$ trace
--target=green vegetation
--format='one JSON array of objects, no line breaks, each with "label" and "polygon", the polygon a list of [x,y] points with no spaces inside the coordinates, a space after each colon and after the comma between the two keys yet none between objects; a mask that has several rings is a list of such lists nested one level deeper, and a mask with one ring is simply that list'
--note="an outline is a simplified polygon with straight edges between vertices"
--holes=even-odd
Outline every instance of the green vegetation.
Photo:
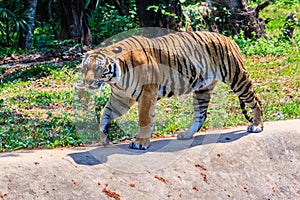
[{"label": "green vegetation", "polygon": [[137,20],[136,8],[135,7],[131,7],[129,13],[131,14],[127,16],[120,16],[118,12],[114,6],[109,6],[111,5],[107,4],[104,6],[99,6],[93,11],[92,12],[89,18],[89,23],[91,27],[91,30],[93,34],[93,39],[97,45],[98,44],[104,39],[102,38],[108,38],[121,32],[130,30],[131,29],[136,28],[138,27]]},{"label": "green vegetation", "polygon": [[[9,151],[24,148],[52,148],[62,146],[77,146],[84,143],[99,142],[99,135],[97,123],[109,94],[109,88],[105,87],[96,93],[86,93],[80,96],[80,90],[74,88],[74,83],[78,83],[76,67],[80,63],[66,63],[60,66],[52,64],[14,68],[4,67],[0,68],[0,75],[10,72],[10,76],[4,76],[0,81],[0,151]],[[299,17],[300,4],[298,0],[289,1],[285,0],[280,0],[266,8],[261,14],[263,18],[270,18],[267,28],[268,39],[262,38],[254,40],[246,39],[241,36],[232,38],[237,42],[245,56],[246,67],[255,85],[256,91],[262,100],[265,121],[300,118],[300,40],[299,21],[295,26],[294,37],[289,40],[282,38],[283,28],[287,15],[292,11]],[[171,135],[188,127],[191,121],[193,110],[191,96],[159,100],[157,110],[154,136],[158,137]],[[203,129],[215,127],[234,126],[248,123],[240,111],[238,100],[231,90],[224,84],[219,84],[214,92],[210,106],[208,118]],[[132,16],[120,16],[112,7],[99,8],[99,12],[91,13],[91,30],[95,32],[96,41],[104,37],[108,37],[119,32],[136,27],[135,17],[136,13],[132,10]],[[114,143],[133,137],[137,131],[137,106],[135,105],[126,115],[115,121],[110,129],[110,138]],[[47,29],[36,29],[35,34],[44,39],[34,38],[34,44],[36,48],[49,46],[58,44],[58,41],[53,41],[47,33]],[[16,49],[1,49],[0,57],[8,54],[15,53]],[[113,21],[109,24],[104,22],[109,19]],[[256,5],[249,0],[251,7]],[[99,23],[99,18],[104,21]]]},{"label": "green vegetation", "polygon": [[71,118],[72,114],[72,88],[71,84],[74,80],[75,71],[74,69],[75,63],[69,63],[63,66],[47,65],[41,65],[34,67],[29,67],[21,69],[10,76],[1,80],[0,87],[0,151],[13,150],[23,148],[31,148],[44,147],[51,148],[59,146],[76,146],[82,143],[81,139],[76,132],[75,125]]}]

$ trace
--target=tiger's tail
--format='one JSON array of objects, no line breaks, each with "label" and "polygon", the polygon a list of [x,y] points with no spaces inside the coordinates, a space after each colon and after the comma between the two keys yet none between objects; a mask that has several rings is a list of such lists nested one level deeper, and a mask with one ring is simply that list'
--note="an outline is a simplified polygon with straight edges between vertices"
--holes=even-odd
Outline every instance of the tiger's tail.
[{"label": "tiger's tail", "polygon": [[251,117],[249,116],[247,111],[245,107],[245,103],[239,98],[240,103],[240,107],[241,109],[243,114],[247,120],[251,123],[253,122],[253,117]]}]

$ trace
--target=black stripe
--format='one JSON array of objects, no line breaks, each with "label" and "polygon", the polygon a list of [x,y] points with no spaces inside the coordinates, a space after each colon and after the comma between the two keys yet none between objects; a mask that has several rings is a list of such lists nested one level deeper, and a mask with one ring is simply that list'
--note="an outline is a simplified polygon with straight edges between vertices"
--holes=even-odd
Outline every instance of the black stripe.
[{"label": "black stripe", "polygon": [[133,70],[135,67],[134,62],[134,58],[132,54],[133,52],[131,50],[131,54],[130,57],[132,66],[131,67]]},{"label": "black stripe", "polygon": [[107,110],[112,111],[112,109],[110,107],[106,106],[105,109],[109,109]]},{"label": "black stripe", "polygon": [[[188,51],[191,55],[191,56],[195,57],[195,53],[194,51],[196,46],[195,46],[189,38],[189,37],[186,36],[182,34],[182,37],[181,37],[177,40],[182,41],[183,41],[183,48],[184,46],[186,50],[187,48],[187,53]],[[194,52],[194,56],[193,54]]]},{"label": "black stripe", "polygon": [[237,85],[239,85],[243,83],[245,81],[246,81],[247,78],[246,75],[243,74],[241,79],[238,81]]},{"label": "black stripe", "polygon": [[166,94],[166,88],[167,87],[163,86],[163,92],[162,96],[164,97]]},{"label": "black stripe", "polygon": [[173,91],[170,91],[167,96],[168,97],[170,97],[174,95]]},{"label": "black stripe", "polygon": [[126,61],[124,61],[124,64],[126,68],[126,72],[123,77],[123,82],[127,84],[123,85],[125,86],[125,90],[127,90],[129,86],[130,74],[128,66]]},{"label": "black stripe", "polygon": [[249,103],[253,102],[254,98],[253,94],[251,97],[252,98],[250,98],[246,100],[244,100],[244,102]]},{"label": "black stripe", "polygon": [[214,49],[216,55],[218,55],[218,49],[216,45],[212,39],[211,42],[211,43]]},{"label": "black stripe", "polygon": [[199,39],[198,41],[201,45],[202,46],[204,45],[199,41],[203,41],[201,42],[206,43],[206,40],[205,42],[201,35],[197,32],[192,32],[197,35]]},{"label": "black stripe", "polygon": [[126,63],[125,59],[123,62],[120,58],[119,60],[120,66],[124,66],[122,67],[123,71],[123,75],[124,74],[128,71],[128,66],[125,66],[125,61]]},{"label": "black stripe", "polygon": [[246,85],[245,91],[249,91],[252,85],[252,82],[250,80],[247,86]]},{"label": "black stripe", "polygon": [[203,103],[207,104],[211,101],[210,100],[204,99],[197,99],[196,97],[196,100],[202,104],[205,104]]},{"label": "black stripe", "polygon": [[211,53],[207,43],[205,43],[206,50],[210,57],[211,57]]},{"label": "black stripe", "polygon": [[[164,38],[163,36],[162,41],[164,44],[167,50],[168,44],[168,43],[165,37]],[[168,63],[169,67],[171,67],[170,58],[170,51],[166,51],[168,52]]]},{"label": "black stripe", "polygon": [[173,35],[169,35],[169,39],[170,39],[172,43],[172,47],[173,46],[175,51],[176,51],[176,47],[175,49],[176,46],[176,43],[175,42],[177,38],[172,38],[175,36]]},{"label": "black stripe", "polygon": [[183,75],[182,68],[182,66],[181,61],[180,63],[178,56],[177,58],[177,62],[178,70],[179,74]]},{"label": "black stripe", "polygon": [[190,37],[191,35],[193,39],[198,43],[200,41],[198,40],[197,39],[193,33],[191,32],[187,32],[188,35],[189,33]]},{"label": "black stripe", "polygon": [[134,37],[131,38],[133,39],[139,44],[143,51],[147,59],[148,63],[150,62],[147,51],[146,52],[146,48],[141,42],[138,38]]},{"label": "black stripe", "polygon": [[200,61],[202,61],[203,57],[202,53],[199,51],[202,46],[202,43],[196,38],[194,33],[188,32],[193,38],[196,42],[197,47],[196,45],[195,48],[194,47],[193,52],[195,52],[195,56],[194,56],[198,61],[200,65]]},{"label": "black stripe", "polygon": [[171,91],[175,91],[175,87],[174,89],[175,83],[174,85],[175,81],[174,76],[175,71],[174,73],[172,67],[169,67],[169,71],[168,69],[169,73],[169,74],[171,85],[170,83],[171,87]]},{"label": "black stripe", "polygon": [[202,94],[210,91],[207,89],[202,89],[200,90],[193,91],[197,94]]},{"label": "black stripe", "polygon": [[[161,52],[160,41],[156,39],[153,39],[154,44],[154,48],[157,50],[155,50],[157,53],[155,54],[155,58],[158,59],[159,58],[160,59],[159,62],[160,64],[161,60]],[[158,50],[158,52],[156,51]]]},{"label": "black stripe", "polygon": [[[236,90],[235,92],[239,92],[244,88],[247,83],[248,82],[244,82],[240,84],[237,85],[239,86]],[[245,89],[244,91],[246,91]]]},{"label": "black stripe", "polygon": [[183,57],[184,68],[186,73],[185,74],[187,78],[189,74],[188,69],[187,63],[188,65],[187,61],[185,57]]},{"label": "black stripe", "polygon": [[218,40],[220,48],[219,50],[220,50],[221,63],[222,65],[221,64],[220,68],[222,79],[222,81],[225,82],[225,79],[227,75],[226,64],[225,66],[225,61],[224,57],[225,57],[224,53],[224,49],[222,43],[219,39],[218,37],[215,38]]},{"label": "black stripe", "polygon": [[[138,80],[135,81],[134,79],[134,75],[133,77],[132,84],[131,82],[130,88],[132,88],[134,82],[137,83],[134,89],[134,91],[131,96],[133,97],[135,93],[136,92],[139,85],[140,77],[138,74],[137,78],[138,76]],[[142,85],[142,87],[143,87],[143,86]]]},{"label": "black stripe", "polygon": [[241,99],[245,99],[249,98],[250,97],[248,96],[252,94],[247,93],[247,90],[246,92],[239,95],[239,96]]},{"label": "black stripe", "polygon": [[208,103],[207,105],[201,106],[197,106],[197,107],[199,110],[200,111],[206,110],[208,107]]},{"label": "black stripe", "polygon": [[236,69],[236,72],[235,72],[231,86],[231,89],[235,92],[236,92],[235,89],[238,79],[238,78],[240,74],[240,69],[241,68],[237,67],[237,64],[235,58],[233,61],[235,62],[235,65],[234,65]]},{"label": "black stripe", "polygon": [[136,101],[138,101],[143,91],[144,87],[143,85],[141,89],[141,90],[136,99]]},{"label": "black stripe", "polygon": [[195,86],[198,82],[198,78],[197,80],[196,78],[192,84],[192,88],[195,88]]},{"label": "black stripe", "polygon": [[[132,75],[130,72],[128,77],[130,81],[131,76],[132,78],[131,82],[128,86],[128,87],[132,87],[132,85],[133,85],[135,81],[135,77],[134,79],[135,75],[134,62],[132,54],[132,53],[131,51],[131,56],[132,70]],[[133,93],[131,96],[132,96],[135,94]],[[138,81],[137,82],[138,84]]]},{"label": "black stripe", "polygon": [[231,74],[232,76],[231,71],[232,66],[231,65],[230,56],[228,55],[230,55],[228,51],[229,51],[228,46],[229,45],[225,45],[226,52],[227,56],[228,68],[229,80],[231,80]]},{"label": "black stripe", "polygon": [[110,86],[118,89],[119,90],[124,90],[124,88],[120,88],[117,84],[110,84]]}]

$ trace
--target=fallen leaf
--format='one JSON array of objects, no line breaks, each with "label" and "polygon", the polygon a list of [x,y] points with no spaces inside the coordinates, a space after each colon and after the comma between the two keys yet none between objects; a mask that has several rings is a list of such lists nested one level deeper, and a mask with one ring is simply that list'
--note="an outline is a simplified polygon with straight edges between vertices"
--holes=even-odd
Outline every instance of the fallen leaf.
[{"label": "fallen leaf", "polygon": [[195,167],[201,168],[203,170],[207,170],[205,166],[204,165],[196,164],[195,163]]},{"label": "fallen leaf", "polygon": [[102,192],[105,193],[106,196],[111,197],[117,200],[120,200],[120,198],[121,200],[120,195],[115,192],[105,188],[103,188]]},{"label": "fallen leaf", "polygon": [[155,178],[165,183],[169,183],[169,180],[160,176],[157,176],[156,174]]}]

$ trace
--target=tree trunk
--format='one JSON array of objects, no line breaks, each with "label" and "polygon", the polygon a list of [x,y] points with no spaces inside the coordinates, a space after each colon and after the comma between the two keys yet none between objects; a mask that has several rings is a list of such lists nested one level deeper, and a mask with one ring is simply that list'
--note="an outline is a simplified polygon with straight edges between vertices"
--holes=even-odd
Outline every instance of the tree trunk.
[{"label": "tree trunk", "polygon": [[[179,0],[169,0],[165,1],[157,0],[136,0],[137,8],[137,13],[139,17],[139,21],[140,27],[158,27],[171,29],[179,31],[181,24],[181,6]],[[152,9],[148,9],[149,6],[162,6],[163,4],[166,8],[164,9],[171,14],[175,14],[177,16],[175,17],[165,14],[163,14],[161,8],[158,9],[157,12]]]},{"label": "tree trunk", "polygon": [[60,35],[61,39],[74,39],[79,43],[90,46],[92,43],[92,37],[88,23],[87,17],[85,13],[84,6],[84,0],[62,0],[61,2],[62,12],[61,27],[61,31]]},{"label": "tree trunk", "polygon": [[[243,30],[244,38],[251,38],[255,37],[257,38],[262,37],[266,37],[265,27],[264,26],[267,22],[263,19],[259,18],[259,12],[267,6],[269,5],[269,0],[262,3],[255,8],[251,10],[248,6],[247,0],[206,0],[207,4],[211,7],[216,7],[217,9],[211,12],[213,19],[216,17],[223,19],[221,20],[215,20],[209,21],[210,27],[211,30],[229,35],[239,35]],[[226,8],[230,14],[229,14],[222,8]]]},{"label": "tree trunk", "polygon": [[28,12],[27,25],[28,23],[28,30],[21,30],[21,32],[18,43],[19,43],[19,46],[23,48],[30,49],[32,44],[32,40],[34,29],[34,25],[35,17],[37,2],[39,0],[26,0],[25,7],[25,12]]}]

